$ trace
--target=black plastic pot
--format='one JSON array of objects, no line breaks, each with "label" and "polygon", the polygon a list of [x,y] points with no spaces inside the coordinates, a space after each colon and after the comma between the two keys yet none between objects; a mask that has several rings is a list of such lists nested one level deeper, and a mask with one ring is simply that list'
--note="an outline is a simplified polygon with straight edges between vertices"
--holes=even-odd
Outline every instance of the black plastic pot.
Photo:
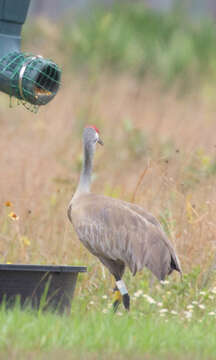
[{"label": "black plastic pot", "polygon": [[57,311],[61,313],[66,310],[70,309],[78,275],[79,272],[87,272],[87,267],[65,266],[50,266],[30,265],[8,264],[0,264],[0,304],[4,301],[6,302],[6,306],[10,308],[16,303],[18,297],[21,306],[30,305],[34,308],[37,309],[41,308],[43,311],[47,309]]}]

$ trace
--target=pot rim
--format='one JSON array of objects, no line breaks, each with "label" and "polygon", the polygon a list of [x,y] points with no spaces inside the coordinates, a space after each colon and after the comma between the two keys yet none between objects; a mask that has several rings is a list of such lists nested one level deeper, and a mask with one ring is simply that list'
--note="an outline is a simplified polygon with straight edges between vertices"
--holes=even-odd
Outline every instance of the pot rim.
[{"label": "pot rim", "polygon": [[60,272],[58,273],[67,272],[87,272],[87,267],[83,266],[78,266],[58,265],[47,265],[29,264],[0,264],[0,271],[5,271],[9,270],[10,271],[31,271],[50,272]]}]

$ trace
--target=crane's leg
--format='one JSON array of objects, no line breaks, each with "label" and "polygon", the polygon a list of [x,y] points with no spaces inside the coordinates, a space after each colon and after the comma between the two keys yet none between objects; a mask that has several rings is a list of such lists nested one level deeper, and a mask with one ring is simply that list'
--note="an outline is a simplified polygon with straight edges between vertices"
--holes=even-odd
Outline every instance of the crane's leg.
[{"label": "crane's leg", "polygon": [[114,292],[113,310],[116,312],[121,301],[123,300],[124,307],[128,310],[129,310],[130,306],[130,298],[128,292],[124,283],[123,280],[121,280],[124,273],[125,268],[125,264],[121,261],[114,261],[114,260],[102,257],[98,257],[101,262],[106,266],[114,277],[115,277],[116,285],[113,290]]},{"label": "crane's leg", "polygon": [[116,286],[114,289],[114,290],[116,293],[117,294],[116,299],[113,304],[113,308],[114,312],[116,311],[122,299],[125,309],[129,311],[130,307],[130,297],[128,293],[128,291],[124,282],[121,278],[116,276]]},{"label": "crane's leg", "polygon": [[123,297],[123,303],[126,310],[129,311],[130,309],[130,297],[128,293],[126,294],[124,294]]},{"label": "crane's leg", "polygon": [[117,286],[115,286],[113,290],[114,294],[113,299],[113,311],[116,312],[122,300],[122,297],[120,292]]}]

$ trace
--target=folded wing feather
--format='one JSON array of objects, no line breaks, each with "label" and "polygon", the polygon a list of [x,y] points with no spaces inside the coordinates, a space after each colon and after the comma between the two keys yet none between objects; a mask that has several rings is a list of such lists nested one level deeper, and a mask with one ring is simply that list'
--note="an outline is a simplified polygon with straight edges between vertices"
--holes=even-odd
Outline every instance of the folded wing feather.
[{"label": "folded wing feather", "polygon": [[[174,269],[181,272],[181,268],[173,247],[163,231],[158,221],[150,214],[144,211],[140,206],[115,199],[90,193],[81,195],[73,202],[69,211],[69,216],[81,241],[91,253],[101,258],[107,258],[125,263],[134,275],[145,266],[160,280],[161,280]],[[171,263],[174,264],[172,268]]]}]

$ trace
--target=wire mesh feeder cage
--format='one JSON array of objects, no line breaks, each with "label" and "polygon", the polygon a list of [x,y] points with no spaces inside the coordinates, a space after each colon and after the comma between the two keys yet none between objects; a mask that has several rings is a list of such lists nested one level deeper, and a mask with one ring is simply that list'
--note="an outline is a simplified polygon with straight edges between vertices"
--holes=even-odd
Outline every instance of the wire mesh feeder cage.
[{"label": "wire mesh feeder cage", "polygon": [[[30,110],[34,111],[39,105],[45,105],[53,99],[59,89],[61,78],[61,70],[55,63],[50,60],[45,59],[39,55],[35,56],[27,53],[14,52],[3,56],[0,60],[0,89],[8,94],[17,98]],[[33,108],[27,105],[32,103]]]}]

